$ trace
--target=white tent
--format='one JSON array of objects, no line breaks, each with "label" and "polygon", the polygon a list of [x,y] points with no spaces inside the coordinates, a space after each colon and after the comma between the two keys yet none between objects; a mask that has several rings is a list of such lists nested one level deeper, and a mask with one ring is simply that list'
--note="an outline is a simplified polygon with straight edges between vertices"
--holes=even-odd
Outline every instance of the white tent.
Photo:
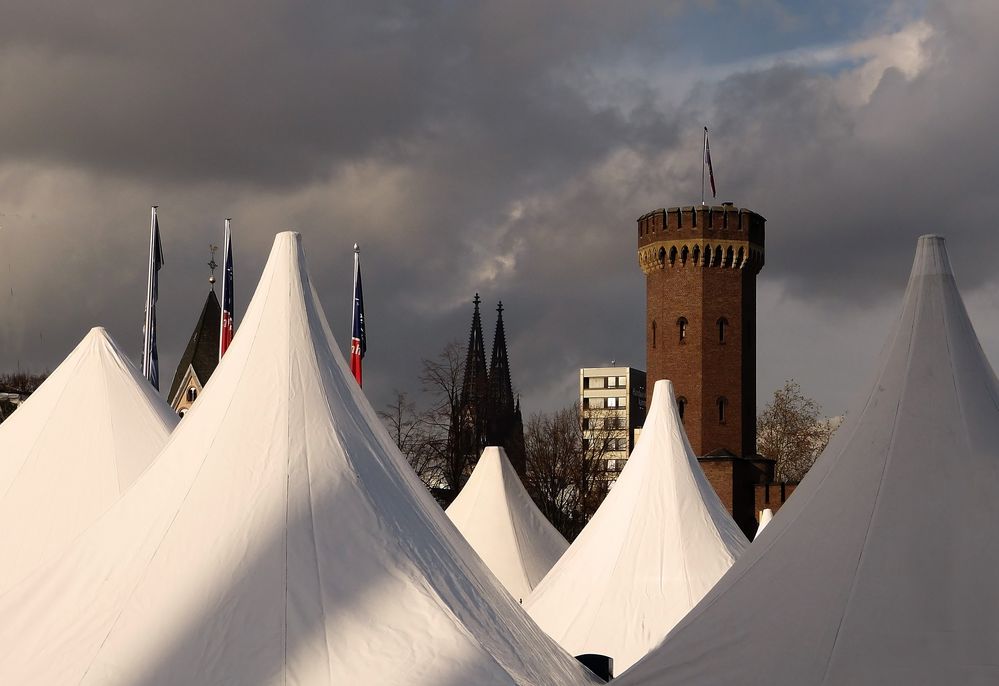
[{"label": "white tent", "polygon": [[380,684],[588,684],[594,678],[541,632],[478,560],[400,455],[346,367],[308,277],[298,234],[280,233],[239,331],[202,395],[157,460],[107,514],[58,559],[0,598],[0,683],[172,685]]},{"label": "white tent", "polygon": [[641,436],[619,479],[585,528],[525,603],[525,608],[547,632],[573,654],[596,653],[613,657],[615,672],[623,671],[655,646],[729,568],[748,543],[706,479],[692,451],[678,415],[672,383],[660,379],[656,384]]},{"label": "white tent", "polygon": [[641,684],[823,686],[975,684],[999,684],[999,592],[996,585],[999,554],[999,384],[979,344],[960,297],[941,237],[921,237],[903,305],[870,389],[795,492],[742,558],[660,647],[620,679],[621,686]]},{"label": "white tent", "polygon": [[117,500],[164,446],[178,418],[116,346],[103,328],[93,328],[38,389],[0,427],[0,589],[7,588],[46,557],[62,548]]},{"label": "white tent", "polygon": [[502,447],[486,447],[468,481],[446,512],[448,516],[482,560],[514,598],[521,602],[541,580],[568,547],[568,543],[535,505],[509,461]]},{"label": "white tent", "polygon": [[760,534],[773,518],[773,512],[771,508],[765,508],[760,513],[758,527],[754,539],[760,535]]}]

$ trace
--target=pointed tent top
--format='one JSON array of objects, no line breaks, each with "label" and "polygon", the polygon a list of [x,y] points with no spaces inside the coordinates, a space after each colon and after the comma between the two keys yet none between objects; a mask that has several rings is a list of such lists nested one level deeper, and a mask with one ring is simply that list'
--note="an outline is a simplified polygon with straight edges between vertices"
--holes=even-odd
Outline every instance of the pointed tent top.
[{"label": "pointed tent top", "polygon": [[7,588],[44,558],[66,545],[108,508],[151,462],[165,444],[178,418],[130,362],[102,326],[91,328],[78,345],[13,415],[0,425],[0,550],[4,550],[4,563],[0,567],[0,591]]},{"label": "pointed tent top", "polygon": [[572,654],[595,653],[612,656],[616,671],[623,671],[654,647],[727,570],[749,544],[704,475],[686,437],[677,411],[672,382],[657,380],[641,436],[623,471],[597,512],[524,605],[541,627]]},{"label": "pointed tent top", "polygon": [[88,678],[147,684],[255,683],[294,680],[316,686],[349,683],[469,684],[587,684],[593,678],[537,628],[476,557],[411,470],[350,373],[317,298],[297,234],[279,234],[243,323],[193,412],[152,467],[99,521],[39,573],[0,598],[0,641],[14,658],[0,661],[0,683],[75,683]]},{"label": "pointed tent top", "polygon": [[944,237],[932,234],[928,234],[919,237],[917,244],[917,249],[911,276],[942,275],[953,275],[946,248]]},{"label": "pointed tent top", "polygon": [[[621,686],[668,683],[720,686],[750,683],[843,685],[994,682],[994,656],[999,653],[999,610],[994,602],[995,570],[999,568],[999,502],[994,495],[999,439],[999,383],[981,348],[952,275],[944,240],[933,235],[919,240],[902,307],[867,395],[849,412],[843,426],[758,541],[656,650],[620,679]],[[926,499],[932,493],[946,493],[929,508]],[[745,618],[752,617],[752,631],[745,631]]]},{"label": "pointed tent top", "polygon": [[359,254],[360,251],[357,243],[354,243],[353,249],[355,254]]},{"label": "pointed tent top", "polygon": [[482,560],[514,598],[522,602],[568,548],[568,542],[543,515],[527,492],[502,447],[490,446],[484,449],[467,483],[445,512]]}]

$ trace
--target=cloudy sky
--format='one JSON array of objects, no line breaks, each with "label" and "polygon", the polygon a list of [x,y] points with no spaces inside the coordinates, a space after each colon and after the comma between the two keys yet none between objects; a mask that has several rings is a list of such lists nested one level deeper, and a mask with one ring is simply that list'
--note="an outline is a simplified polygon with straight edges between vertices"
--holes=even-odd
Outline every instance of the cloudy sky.
[{"label": "cloudy sky", "polygon": [[650,209],[699,201],[701,125],[709,124],[720,197],[767,216],[767,263],[759,282],[759,399],[792,377],[831,414],[841,412],[864,386],[897,309],[918,234],[944,233],[974,322],[990,357],[999,361],[999,183],[999,6],[993,0],[792,2],[781,0],[704,1],[486,0],[475,2],[192,1],[112,0],[100,3],[0,0],[0,369],[52,369],[92,325],[101,324],[137,359],[141,341],[149,205],[158,203],[167,264],[161,275],[161,372],[167,386],[208,289],[208,244],[220,242],[223,216],[234,218],[238,318],[248,302],[274,233],[289,227],[303,232],[313,277],[341,343],[348,335],[353,242],[361,243],[369,340],[365,389],[379,407],[398,389],[418,392],[419,363],[451,339],[466,340],[473,293],[483,296],[489,342],[497,300],[504,301],[514,382],[529,413],[571,403],[579,368],[612,361],[644,367],[644,282],[635,257],[635,219]]}]

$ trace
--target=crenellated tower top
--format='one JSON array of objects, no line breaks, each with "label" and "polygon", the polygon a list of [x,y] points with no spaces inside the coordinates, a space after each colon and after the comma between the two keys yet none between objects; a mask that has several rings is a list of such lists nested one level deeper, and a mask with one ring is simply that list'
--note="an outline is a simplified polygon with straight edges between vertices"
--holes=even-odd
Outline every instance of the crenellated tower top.
[{"label": "crenellated tower top", "polygon": [[755,212],[726,203],[720,206],[696,206],[661,208],[648,213],[638,219],[638,257],[640,266],[646,275],[655,270],[690,264],[699,267],[748,269],[757,274],[764,266],[765,250],[765,218]]}]

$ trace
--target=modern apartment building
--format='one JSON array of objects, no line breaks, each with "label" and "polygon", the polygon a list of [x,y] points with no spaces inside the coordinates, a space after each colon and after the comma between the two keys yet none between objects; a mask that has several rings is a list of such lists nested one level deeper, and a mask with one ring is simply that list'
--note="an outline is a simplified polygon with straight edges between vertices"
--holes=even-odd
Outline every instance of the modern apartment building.
[{"label": "modern apartment building", "polygon": [[622,469],[637,440],[636,430],[640,430],[646,415],[646,371],[624,366],[581,368],[580,373],[580,407],[584,445],[597,459],[601,459],[610,478],[616,478],[616,473]]}]

